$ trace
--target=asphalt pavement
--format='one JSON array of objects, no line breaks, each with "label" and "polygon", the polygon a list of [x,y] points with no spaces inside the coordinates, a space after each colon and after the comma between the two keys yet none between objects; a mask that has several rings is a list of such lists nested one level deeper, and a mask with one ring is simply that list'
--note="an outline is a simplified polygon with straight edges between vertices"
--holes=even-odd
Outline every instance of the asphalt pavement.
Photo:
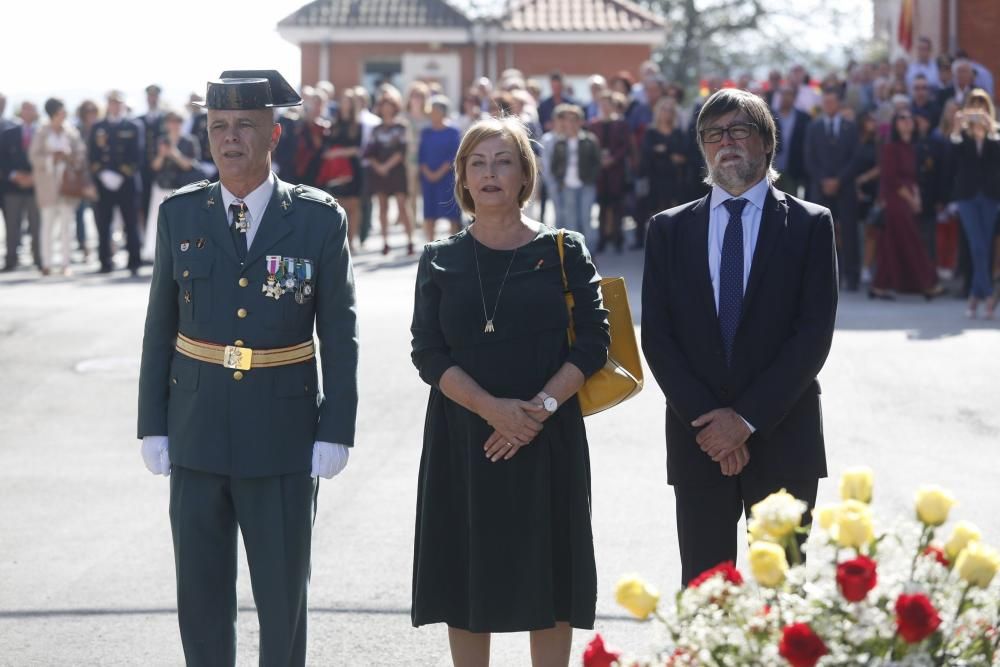
[{"label": "asphalt pavement", "polygon": [[[173,564],[167,509],[168,481],[145,472],[135,437],[137,375],[149,269],[133,280],[124,270],[106,277],[78,270],[76,277],[40,279],[31,269],[0,275],[0,665],[183,665],[175,613]],[[1000,514],[996,513],[1000,430],[1000,331],[997,324],[963,319],[964,302],[950,297],[927,303],[913,296],[885,304],[847,293],[842,298],[833,350],[821,376],[831,478],[820,484],[820,503],[836,498],[836,477],[845,467],[865,463],[876,469],[876,511],[883,521],[912,513],[912,497],[918,485],[933,482],[951,489],[960,502],[953,515],[979,524],[989,542],[1000,546]],[[416,257],[375,252],[382,245],[373,238],[356,259],[361,339],[361,393],[357,443],[345,473],[320,485],[310,596],[309,664],[323,665],[450,665],[445,627],[411,628],[409,616],[413,521],[426,392],[409,360],[409,328]],[[645,391],[625,405],[587,419],[593,469],[593,520],[599,579],[597,628],[611,645],[638,654],[657,645],[656,627],[630,620],[613,600],[614,584],[625,573],[639,573],[670,597],[679,581],[672,492],[664,481],[663,396],[648,374]],[[256,664],[257,625],[245,562],[240,563],[239,665]],[[626,276],[638,323],[641,252],[600,254],[601,273]],[[496,635],[493,665],[529,665],[526,635]],[[593,632],[574,633],[574,664]]]}]

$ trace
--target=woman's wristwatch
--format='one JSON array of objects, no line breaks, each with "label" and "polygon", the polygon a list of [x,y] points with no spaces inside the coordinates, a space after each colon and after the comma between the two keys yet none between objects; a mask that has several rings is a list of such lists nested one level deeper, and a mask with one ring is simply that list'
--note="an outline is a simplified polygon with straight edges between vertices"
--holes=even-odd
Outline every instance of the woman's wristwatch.
[{"label": "woman's wristwatch", "polygon": [[537,394],[542,400],[544,408],[551,414],[556,412],[559,406],[557,399],[549,395],[542,391]]}]

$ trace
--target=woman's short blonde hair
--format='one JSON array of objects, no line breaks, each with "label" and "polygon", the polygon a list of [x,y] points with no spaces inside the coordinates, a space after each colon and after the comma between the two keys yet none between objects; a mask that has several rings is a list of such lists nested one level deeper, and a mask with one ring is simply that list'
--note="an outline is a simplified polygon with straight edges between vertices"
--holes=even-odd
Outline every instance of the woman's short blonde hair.
[{"label": "woman's short blonde hair", "polygon": [[498,137],[509,139],[518,149],[520,164],[526,181],[518,195],[518,208],[523,208],[529,200],[535,188],[538,175],[538,169],[535,155],[531,147],[531,140],[526,127],[517,117],[511,116],[487,118],[474,123],[467,131],[463,137],[454,162],[455,176],[455,199],[462,211],[471,216],[475,217],[475,204],[467,185],[465,172],[467,161],[477,146],[486,140]]}]

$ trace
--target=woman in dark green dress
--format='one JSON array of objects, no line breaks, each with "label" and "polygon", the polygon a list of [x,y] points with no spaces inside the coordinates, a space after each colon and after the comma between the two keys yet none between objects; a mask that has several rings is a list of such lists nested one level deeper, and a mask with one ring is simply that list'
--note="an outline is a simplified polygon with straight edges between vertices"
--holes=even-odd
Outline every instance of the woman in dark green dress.
[{"label": "woman in dark green dress", "polygon": [[596,600],[596,575],[590,519],[590,472],[586,431],[576,394],[586,378],[605,364],[609,337],[597,273],[580,233],[565,233],[565,269],[575,300],[574,319],[577,337],[571,348],[566,340],[567,317],[555,231],[522,215],[521,210],[534,188],[537,171],[526,131],[515,119],[488,119],[477,123],[465,134],[456,159],[456,198],[475,223],[453,237],[426,245],[418,271],[412,332],[412,360],[430,389],[419,478],[414,557],[412,624],[447,623],[453,661],[457,665],[488,665],[491,632],[529,631],[533,665],[567,665],[573,628],[593,628]]}]

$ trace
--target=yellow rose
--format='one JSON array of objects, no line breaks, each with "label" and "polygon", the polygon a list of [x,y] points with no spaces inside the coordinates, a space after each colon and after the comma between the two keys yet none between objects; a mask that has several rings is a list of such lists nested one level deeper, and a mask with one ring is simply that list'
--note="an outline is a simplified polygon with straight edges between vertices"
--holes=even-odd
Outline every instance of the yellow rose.
[{"label": "yellow rose", "polygon": [[759,540],[767,540],[768,536],[761,523],[755,519],[752,518],[747,521],[747,526],[749,537],[749,541],[751,542]]},{"label": "yellow rose", "polygon": [[840,509],[839,505],[829,504],[817,507],[813,511],[814,519],[822,529],[829,532],[833,527],[837,519]]},{"label": "yellow rose", "polygon": [[752,573],[757,582],[764,586],[773,588],[781,584],[784,580],[788,565],[783,547],[775,543],[763,541],[758,541],[750,544],[749,555],[749,562]]},{"label": "yellow rose", "polygon": [[808,507],[806,503],[797,499],[782,488],[751,507],[751,515],[755,525],[751,530],[757,530],[763,539],[770,539],[776,541],[780,541],[800,526],[802,514]]},{"label": "yellow rose", "polygon": [[961,578],[968,583],[983,588],[987,588],[1000,567],[1000,554],[994,549],[977,542],[970,542],[961,552],[956,563],[955,568]]},{"label": "yellow rose", "polygon": [[954,564],[959,555],[968,544],[980,541],[982,537],[980,530],[970,522],[963,520],[957,523],[953,529],[950,537],[944,546],[945,552],[951,562]]},{"label": "yellow rose", "polygon": [[656,610],[659,600],[659,593],[654,589],[646,585],[642,580],[635,576],[629,576],[620,580],[616,587],[615,596],[617,602],[637,618],[643,620]]},{"label": "yellow rose", "polygon": [[927,526],[939,526],[947,521],[949,512],[956,502],[954,498],[946,491],[940,487],[932,485],[919,488],[916,498],[916,511],[918,519]]},{"label": "yellow rose", "polygon": [[859,548],[869,543],[874,538],[874,532],[871,511],[868,505],[856,500],[846,500],[840,507],[836,516],[833,533],[834,538],[841,547],[848,547]]},{"label": "yellow rose", "polygon": [[874,473],[871,468],[864,467],[846,469],[840,479],[839,491],[842,500],[857,500],[866,503],[870,503],[872,498]]}]

